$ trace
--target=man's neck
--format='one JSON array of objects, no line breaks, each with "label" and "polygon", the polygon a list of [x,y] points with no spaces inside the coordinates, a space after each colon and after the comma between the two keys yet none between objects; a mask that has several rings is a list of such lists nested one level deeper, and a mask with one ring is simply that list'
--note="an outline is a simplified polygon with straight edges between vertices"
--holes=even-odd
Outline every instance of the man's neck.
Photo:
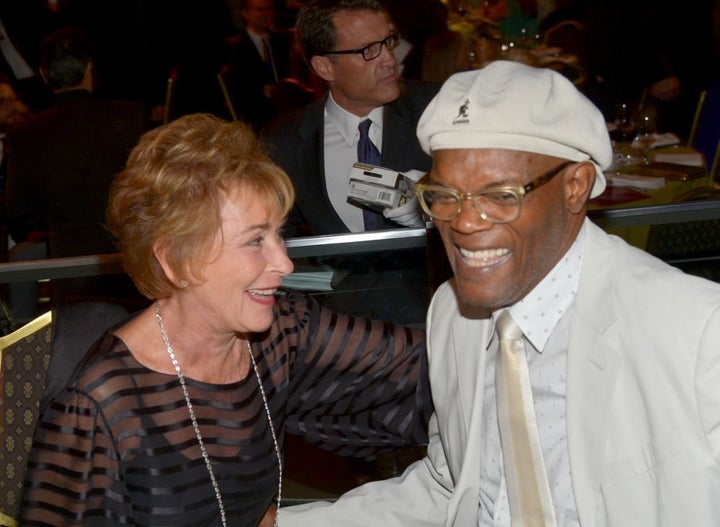
[{"label": "man's neck", "polygon": [[378,106],[363,104],[356,104],[352,101],[336,91],[330,85],[330,94],[335,104],[347,112],[360,117],[365,117]]},{"label": "man's neck", "polygon": [[246,31],[253,36],[254,36],[261,39],[266,39],[268,38],[270,34],[269,30],[267,30],[251,27],[246,27]]}]

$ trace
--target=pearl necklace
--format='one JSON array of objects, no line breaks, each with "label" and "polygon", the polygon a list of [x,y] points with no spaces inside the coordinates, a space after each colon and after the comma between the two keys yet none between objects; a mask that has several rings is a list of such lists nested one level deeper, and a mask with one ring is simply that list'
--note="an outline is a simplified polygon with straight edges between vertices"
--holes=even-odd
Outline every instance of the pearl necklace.
[{"label": "pearl necklace", "polygon": [[[178,377],[192,424],[211,482],[217,500],[220,513],[222,526],[227,527],[225,510],[220,490],[199,427],[189,394],[185,379],[165,329],[160,310],[159,302],[155,303],[155,314],[164,344]],[[283,473],[281,455],[269,407],[266,396],[249,341],[246,341],[248,350],[263,402],[268,421],[278,463],[279,471],[277,498],[277,504],[274,522],[274,526],[278,527],[279,523],[278,513],[281,503],[282,479]]]}]

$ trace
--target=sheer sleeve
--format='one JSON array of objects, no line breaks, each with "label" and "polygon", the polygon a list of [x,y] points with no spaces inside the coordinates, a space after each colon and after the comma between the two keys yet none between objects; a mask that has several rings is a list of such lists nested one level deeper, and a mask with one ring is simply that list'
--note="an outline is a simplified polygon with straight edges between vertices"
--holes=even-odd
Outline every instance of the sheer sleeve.
[{"label": "sheer sleeve", "polygon": [[35,438],[28,465],[24,495],[22,526],[97,525],[124,525],[132,515],[126,508],[129,500],[123,495],[119,460],[110,428],[103,418],[102,411],[95,401],[82,392],[65,389],[48,408],[36,431]]},{"label": "sheer sleeve", "polygon": [[394,447],[426,444],[428,423],[432,410],[426,360],[424,332],[393,323],[341,315],[322,308],[311,297],[291,296],[281,308],[280,321],[285,331],[297,331],[294,344],[289,351],[289,390],[285,430],[344,455],[361,456]]}]

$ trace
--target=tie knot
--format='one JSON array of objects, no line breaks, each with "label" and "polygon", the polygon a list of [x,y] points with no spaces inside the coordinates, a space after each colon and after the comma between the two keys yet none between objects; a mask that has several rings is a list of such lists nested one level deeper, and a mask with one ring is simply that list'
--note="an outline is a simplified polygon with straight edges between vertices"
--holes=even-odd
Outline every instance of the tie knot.
[{"label": "tie knot", "polygon": [[496,330],[500,339],[519,340],[523,340],[523,334],[522,332],[513,319],[508,310],[506,310],[501,313],[496,322]]},{"label": "tie knot", "polygon": [[361,135],[361,137],[367,137],[368,135],[369,129],[372,123],[371,119],[366,119],[361,122],[360,122],[358,127]]}]

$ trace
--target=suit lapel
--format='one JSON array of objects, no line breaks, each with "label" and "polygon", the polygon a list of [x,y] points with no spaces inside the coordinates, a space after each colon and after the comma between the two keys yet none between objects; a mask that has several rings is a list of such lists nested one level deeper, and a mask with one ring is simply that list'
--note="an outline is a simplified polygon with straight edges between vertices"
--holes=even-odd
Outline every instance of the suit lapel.
[{"label": "suit lapel", "polygon": [[[616,261],[616,256],[600,253],[612,251],[603,245],[595,227],[591,226],[588,232],[579,287],[571,323],[569,341],[567,398],[568,446],[574,490],[579,514],[594,511],[597,489],[593,487],[603,469],[605,445],[607,436],[607,424],[610,420],[611,404],[620,365],[622,361],[622,352],[617,343],[611,336],[613,326],[617,319],[617,308],[607,290],[611,280],[612,269],[607,269],[607,262]],[[584,526],[594,518],[581,516]],[[602,302],[596,302],[600,298],[607,300]],[[604,267],[597,264],[604,261]]]},{"label": "suit lapel", "polygon": [[312,103],[310,108],[306,111],[298,129],[298,133],[301,140],[296,146],[294,152],[297,167],[301,167],[302,177],[305,187],[311,191],[302,197],[306,200],[312,200],[312,207],[316,210],[322,210],[325,224],[325,231],[339,233],[348,232],[347,227],[332,206],[327,192],[326,177],[324,162],[324,111],[326,96]]},{"label": "suit lapel", "polygon": [[447,451],[450,468],[455,480],[455,488],[448,507],[448,525],[477,525],[478,506],[480,451],[479,447],[483,431],[482,420],[487,333],[489,325],[485,315],[468,314],[468,316],[456,317],[452,329],[450,347],[452,353],[447,367],[455,369],[445,379],[458,379],[454,386],[446,387],[446,402],[443,407],[449,410],[443,433],[450,445]]}]

